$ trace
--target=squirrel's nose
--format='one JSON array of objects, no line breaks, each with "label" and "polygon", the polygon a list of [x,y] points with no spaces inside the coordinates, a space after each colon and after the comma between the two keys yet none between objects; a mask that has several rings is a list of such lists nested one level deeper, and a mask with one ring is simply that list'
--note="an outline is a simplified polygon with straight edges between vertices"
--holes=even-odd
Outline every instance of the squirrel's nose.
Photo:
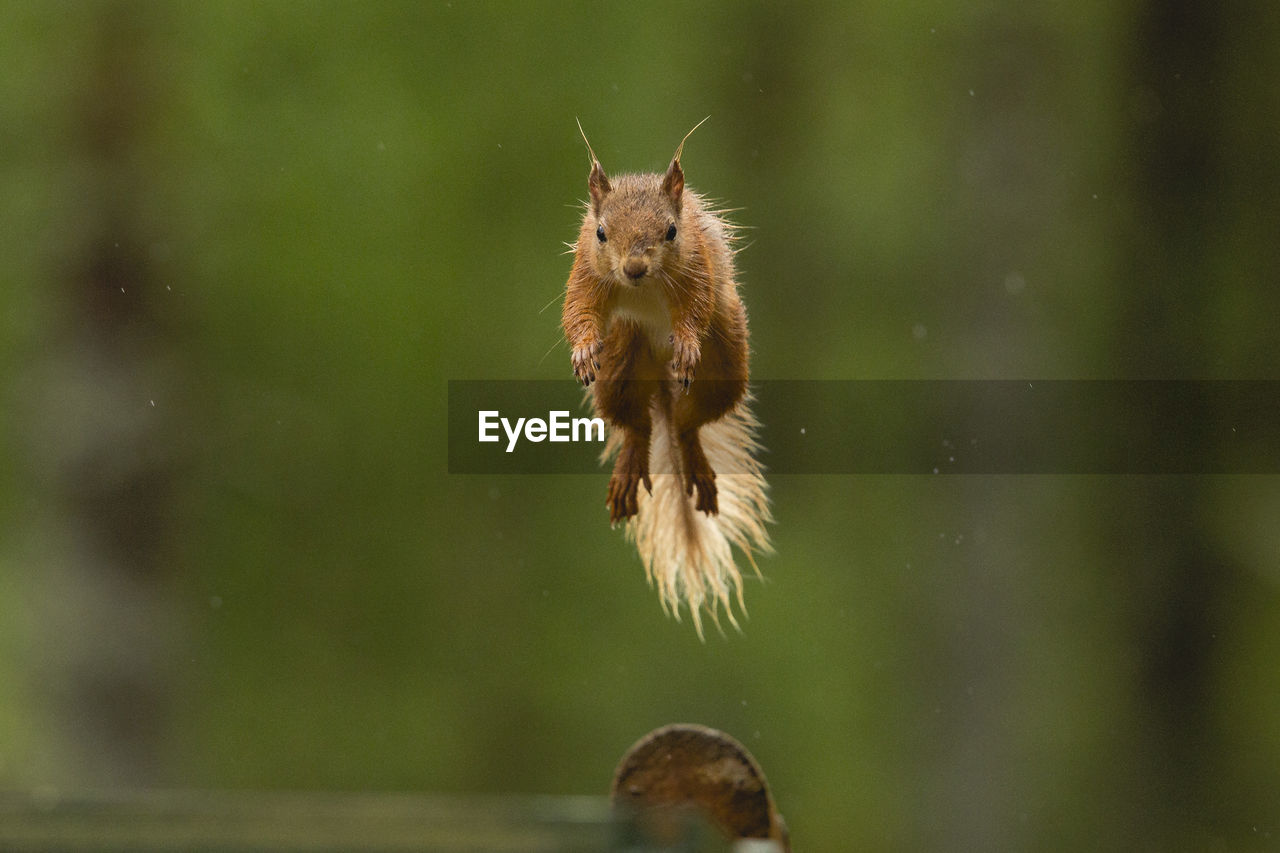
[{"label": "squirrel's nose", "polygon": [[641,256],[637,255],[633,255],[628,257],[623,266],[623,270],[626,275],[633,280],[641,278],[647,274],[648,270],[648,262]]}]

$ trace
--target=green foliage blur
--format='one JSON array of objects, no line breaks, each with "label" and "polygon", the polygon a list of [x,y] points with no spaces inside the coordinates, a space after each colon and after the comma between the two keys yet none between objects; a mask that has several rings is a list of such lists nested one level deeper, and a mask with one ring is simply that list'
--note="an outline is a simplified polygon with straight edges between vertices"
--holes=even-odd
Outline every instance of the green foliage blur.
[{"label": "green foliage blur", "polygon": [[767,378],[1276,378],[1279,25],[1270,4],[1150,3],[680,3],[212,2],[3,2],[0,16],[0,612],[0,788],[136,787],[605,794],[616,759],[644,732],[670,722],[700,722],[734,734],[761,760],[799,850],[1105,848],[1264,848],[1280,830],[1280,488],[1274,477],[773,477],[776,549],[748,586],[745,628],[699,642],[689,623],[664,617],[632,547],[606,523],[605,476],[450,476],[445,465],[448,379],[572,379],[558,311],[588,173],[577,118],[609,172],[662,169],[687,129],[710,116],[684,148],[689,185],[727,205],[747,231],[738,265],[751,320],[754,375]]}]

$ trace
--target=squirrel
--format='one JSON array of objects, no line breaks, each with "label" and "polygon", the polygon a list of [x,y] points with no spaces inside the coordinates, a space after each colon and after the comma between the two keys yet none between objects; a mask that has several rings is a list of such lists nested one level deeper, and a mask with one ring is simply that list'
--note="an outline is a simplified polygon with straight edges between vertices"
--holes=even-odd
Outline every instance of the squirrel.
[{"label": "squirrel", "polygon": [[[615,459],[606,499],[611,524],[626,523],[628,536],[635,540],[651,584],[656,583],[663,608],[679,619],[681,602],[687,603],[697,632],[702,636],[701,610],[705,606],[716,623],[721,605],[735,628],[730,592],[744,610],[742,583],[730,546],[740,549],[759,575],[753,553],[771,551],[765,525],[772,521],[762,468],[755,458],[757,422],[750,411],[747,318],[734,275],[733,226],[686,184],[680,161],[685,143],[701,121],[681,142],[665,172],[608,177],[583,133],[590,160],[589,192],[564,297],[562,321],[575,377],[588,389],[595,412],[612,427],[602,460]],[[650,475],[651,456],[660,469]]]}]

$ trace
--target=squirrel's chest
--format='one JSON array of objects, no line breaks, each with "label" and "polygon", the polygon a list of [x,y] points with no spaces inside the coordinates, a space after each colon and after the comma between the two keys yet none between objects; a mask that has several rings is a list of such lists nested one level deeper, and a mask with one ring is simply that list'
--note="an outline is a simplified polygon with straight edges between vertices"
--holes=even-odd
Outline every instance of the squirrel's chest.
[{"label": "squirrel's chest", "polygon": [[641,286],[616,289],[611,300],[609,323],[619,319],[635,322],[647,332],[652,348],[661,357],[670,353],[672,329],[670,309],[664,296],[656,287]]}]

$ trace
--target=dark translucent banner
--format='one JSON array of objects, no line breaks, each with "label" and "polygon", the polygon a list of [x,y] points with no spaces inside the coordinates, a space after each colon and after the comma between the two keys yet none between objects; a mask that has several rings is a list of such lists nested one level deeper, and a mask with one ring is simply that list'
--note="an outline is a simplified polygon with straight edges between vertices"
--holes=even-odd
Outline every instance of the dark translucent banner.
[{"label": "dark translucent banner", "polygon": [[[1019,381],[969,381],[965,380],[875,381],[780,380],[752,382],[762,462],[776,474],[1280,474],[1280,381]],[[449,381],[449,472],[461,474],[598,473],[602,444],[580,387],[567,381]]]}]

